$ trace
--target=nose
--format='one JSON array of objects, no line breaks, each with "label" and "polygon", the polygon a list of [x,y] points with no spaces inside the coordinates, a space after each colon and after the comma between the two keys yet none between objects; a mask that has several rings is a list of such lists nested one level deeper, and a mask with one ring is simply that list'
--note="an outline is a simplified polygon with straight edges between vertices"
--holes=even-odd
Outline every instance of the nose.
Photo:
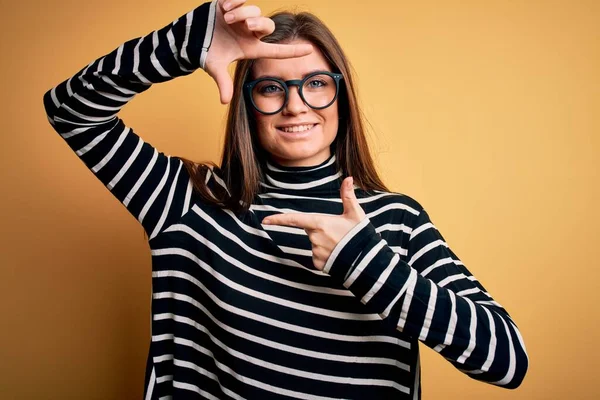
[{"label": "nose", "polygon": [[300,96],[299,91],[299,86],[290,86],[288,92],[288,100],[283,110],[283,114],[288,114],[295,115],[304,112],[308,112],[308,106],[304,102]]}]

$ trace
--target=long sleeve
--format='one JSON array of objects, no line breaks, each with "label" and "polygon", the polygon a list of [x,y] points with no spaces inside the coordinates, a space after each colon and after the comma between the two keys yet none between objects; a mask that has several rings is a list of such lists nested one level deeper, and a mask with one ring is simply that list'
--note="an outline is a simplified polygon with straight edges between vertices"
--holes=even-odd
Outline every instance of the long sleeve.
[{"label": "long sleeve", "polygon": [[522,383],[528,367],[528,358],[522,337],[517,327],[503,307],[493,299],[450,249],[442,236],[433,224],[425,210],[421,210],[415,219],[408,244],[406,261],[393,251],[376,231],[369,218],[365,218],[343,238],[333,251],[324,268],[325,272],[338,279],[364,304],[370,307],[398,329],[418,339],[439,353],[461,371],[475,379],[507,388],[516,388]]},{"label": "long sleeve", "polygon": [[108,54],[92,62],[72,77],[61,83],[44,94],[43,101],[49,122],[83,162],[142,225],[150,240],[189,210],[192,186],[189,176],[180,159],[166,155],[145,142],[116,115],[136,95],[149,89],[152,84],[166,81],[189,74],[203,67],[213,36],[216,2],[203,4],[164,27],[145,36],[127,41]]}]

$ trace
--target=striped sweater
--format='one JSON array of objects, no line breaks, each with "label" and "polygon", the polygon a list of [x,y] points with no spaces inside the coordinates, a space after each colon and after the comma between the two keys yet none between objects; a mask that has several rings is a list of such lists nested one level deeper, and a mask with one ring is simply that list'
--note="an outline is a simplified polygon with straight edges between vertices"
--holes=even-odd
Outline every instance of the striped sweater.
[{"label": "striped sweater", "polygon": [[[422,206],[409,196],[388,192],[365,192],[357,188],[355,195],[368,216],[345,236],[335,248],[322,272],[312,265],[311,244],[303,229],[260,224],[267,215],[291,212],[341,214],[340,184],[344,177],[334,156],[314,167],[286,167],[266,161],[260,191],[248,212],[238,214],[203,203],[192,187],[191,179],[179,158],[163,154],[142,139],[116,115],[136,95],[156,84],[202,69],[212,40],[216,3],[203,4],[159,30],[128,41],[47,92],[42,99],[51,125],[106,187],[140,223],[147,234],[152,254],[152,323],[144,391],[146,399],[284,399],[341,399],[420,398],[419,340],[430,347],[471,378],[515,389],[525,377],[528,359],[522,337],[506,310],[497,303],[450,249]],[[226,187],[222,178],[213,170],[207,177],[208,188]]]}]

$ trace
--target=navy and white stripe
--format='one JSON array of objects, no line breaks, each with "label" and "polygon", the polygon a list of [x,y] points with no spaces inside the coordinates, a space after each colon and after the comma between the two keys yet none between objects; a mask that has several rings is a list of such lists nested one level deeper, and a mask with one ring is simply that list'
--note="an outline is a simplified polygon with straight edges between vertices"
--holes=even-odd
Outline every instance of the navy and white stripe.
[{"label": "navy and white stripe", "polygon": [[[440,353],[464,373],[476,379],[509,388],[520,385],[529,363],[521,335],[506,311],[488,293],[450,249],[422,206],[410,197],[396,193],[355,191],[367,217],[341,240],[321,272],[313,267],[310,241],[303,229],[260,225],[264,216],[285,212],[339,214],[343,211],[339,191],[343,175],[337,168],[335,154],[318,166],[290,168],[267,162],[261,188],[248,213],[238,214],[203,204],[193,190],[192,182],[180,159],[161,153],[144,141],[116,115],[122,107],[153,84],[167,81],[202,68],[213,38],[216,3],[203,4],[160,30],[126,42],[43,95],[49,122],[85,164],[141,224],[148,235],[152,254],[152,331],[145,386],[145,399],[179,398],[248,399],[420,398],[419,340]],[[208,187],[225,186],[223,179],[212,170],[207,177]]]}]

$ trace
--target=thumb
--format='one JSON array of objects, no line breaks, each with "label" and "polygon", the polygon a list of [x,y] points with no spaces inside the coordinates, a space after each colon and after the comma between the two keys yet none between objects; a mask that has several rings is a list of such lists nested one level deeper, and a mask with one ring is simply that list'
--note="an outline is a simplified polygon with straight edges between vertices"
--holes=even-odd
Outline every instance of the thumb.
[{"label": "thumb", "polygon": [[215,81],[218,87],[220,95],[220,100],[222,104],[227,104],[230,102],[233,95],[233,84],[232,79],[226,67],[219,66],[213,70],[212,77]]},{"label": "thumb", "polygon": [[364,211],[358,202],[354,190],[352,177],[348,177],[344,179],[342,184],[340,193],[343,206],[343,214],[346,216],[355,218],[361,220],[363,219],[365,215]]}]

